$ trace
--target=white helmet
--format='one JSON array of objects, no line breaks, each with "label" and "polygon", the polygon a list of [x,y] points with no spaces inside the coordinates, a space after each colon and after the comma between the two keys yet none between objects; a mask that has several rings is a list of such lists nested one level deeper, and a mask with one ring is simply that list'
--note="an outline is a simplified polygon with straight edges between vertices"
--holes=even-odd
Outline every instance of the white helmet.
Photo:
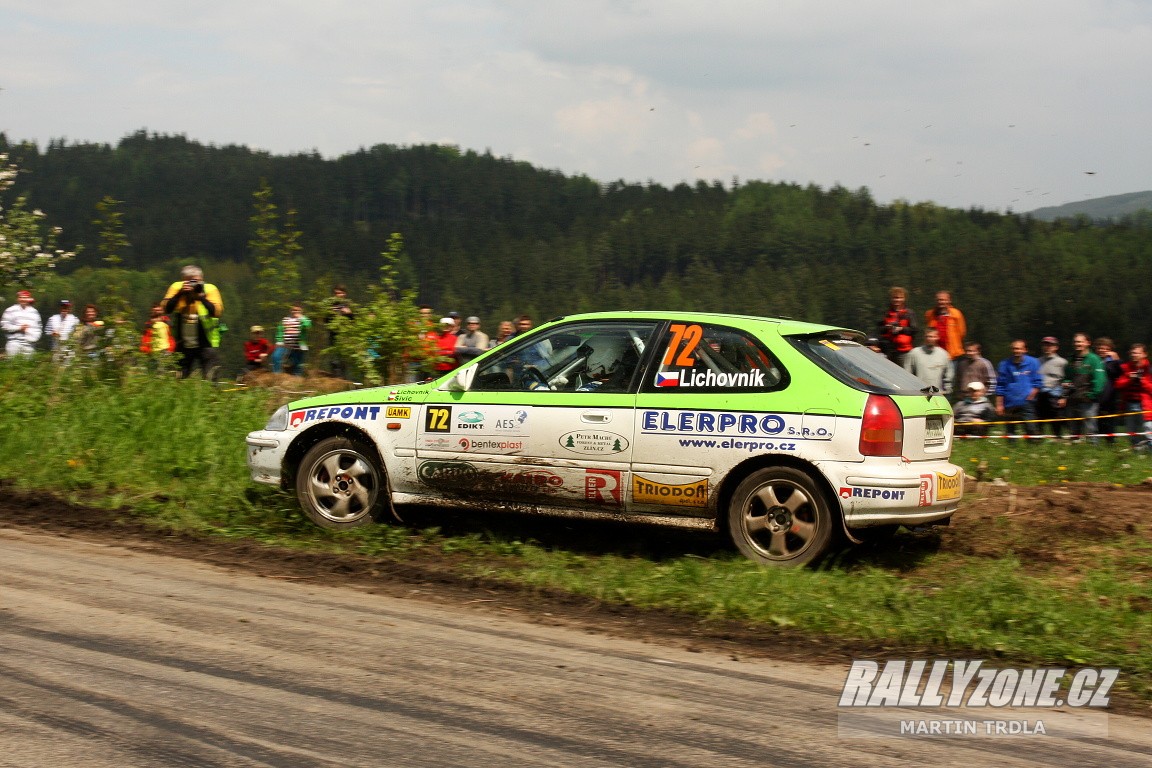
[{"label": "white helmet", "polygon": [[589,376],[599,379],[606,378],[616,372],[623,363],[630,360],[634,362],[636,358],[630,339],[625,336],[607,336],[593,339],[588,342],[592,349],[586,360],[585,368]]}]

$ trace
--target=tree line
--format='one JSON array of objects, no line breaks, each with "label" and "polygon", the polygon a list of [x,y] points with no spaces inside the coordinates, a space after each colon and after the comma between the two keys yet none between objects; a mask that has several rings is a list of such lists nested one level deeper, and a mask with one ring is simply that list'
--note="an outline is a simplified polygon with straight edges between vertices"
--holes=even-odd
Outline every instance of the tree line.
[{"label": "tree line", "polygon": [[[329,159],[314,153],[274,155],[240,146],[205,145],[178,135],[156,135],[140,131],[114,145],[54,140],[45,148],[0,137],[0,148],[22,169],[8,193],[26,197],[28,210],[45,210],[74,255],[45,280],[47,290],[100,292],[110,270],[141,319],[183,263],[200,263],[224,293],[228,325],[273,324],[282,314],[274,306],[295,289],[295,300],[318,301],[339,281],[354,297],[368,297],[395,232],[405,244],[394,266],[397,288],[436,308],[481,316],[487,328],[522,312],[542,319],[577,311],[607,309],[683,309],[782,316],[872,330],[882,314],[890,285],[907,287],[910,306],[922,312],[944,288],[968,318],[970,335],[998,358],[1012,338],[1069,337],[1077,330],[1114,337],[1119,344],[1152,340],[1152,280],[1152,216],[1138,215],[1113,223],[1083,218],[1046,223],[1023,215],[904,202],[878,205],[867,190],[740,180],[667,186],[570,176],[507,158],[440,145],[398,146],[383,144]],[[114,201],[122,234],[114,262],[108,259],[107,201]],[[299,271],[296,284],[275,277],[285,258]]]}]

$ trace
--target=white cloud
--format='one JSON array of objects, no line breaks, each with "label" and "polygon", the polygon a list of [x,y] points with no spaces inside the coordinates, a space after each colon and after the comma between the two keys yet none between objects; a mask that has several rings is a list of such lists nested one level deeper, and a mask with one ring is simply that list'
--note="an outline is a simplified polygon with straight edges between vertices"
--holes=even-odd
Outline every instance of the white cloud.
[{"label": "white cloud", "polygon": [[[605,180],[778,179],[823,185],[868,186],[879,199],[932,199],[945,205],[1024,209],[1086,197],[1148,189],[1152,157],[1145,149],[1152,113],[1152,5],[1134,0],[1036,0],[927,3],[910,0],[731,0],[703,5],[685,0],[585,0],[579,3],[526,0],[327,2],[190,0],[181,4],[135,0],[0,0],[0,129],[12,139],[114,141],[141,128],[280,152],[317,149],[330,156],[373,144],[441,140]],[[1030,206],[1025,190],[1045,197]]]}]

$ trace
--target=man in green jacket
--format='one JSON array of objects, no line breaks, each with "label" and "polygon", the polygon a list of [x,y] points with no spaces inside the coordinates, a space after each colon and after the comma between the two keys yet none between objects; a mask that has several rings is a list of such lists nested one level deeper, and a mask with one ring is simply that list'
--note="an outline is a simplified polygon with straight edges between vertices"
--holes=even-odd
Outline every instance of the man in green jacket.
[{"label": "man in green jacket", "polygon": [[1061,408],[1067,407],[1068,416],[1082,419],[1072,423],[1071,432],[1077,438],[1087,434],[1092,442],[1097,442],[1097,418],[1100,398],[1106,385],[1107,377],[1102,360],[1092,351],[1089,337],[1084,332],[1075,333],[1073,341],[1074,353],[1070,356],[1065,369],[1063,384],[1065,396],[1058,402]]}]

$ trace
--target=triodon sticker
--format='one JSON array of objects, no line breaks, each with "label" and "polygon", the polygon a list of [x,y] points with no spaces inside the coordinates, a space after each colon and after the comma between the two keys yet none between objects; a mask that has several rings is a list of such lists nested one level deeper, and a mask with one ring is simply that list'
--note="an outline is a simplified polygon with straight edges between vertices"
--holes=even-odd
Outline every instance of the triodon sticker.
[{"label": "triodon sticker", "polygon": [[645,410],[640,413],[640,429],[643,434],[713,435],[779,436],[805,440],[830,440],[835,434],[835,417],[827,415],[771,414],[759,413]]},{"label": "triodon sticker", "polygon": [[378,405],[368,406],[337,406],[310,408],[291,412],[289,416],[289,428],[296,428],[307,422],[338,418],[348,420],[378,420],[382,407]]},{"label": "triodon sticker", "polygon": [[963,473],[959,472],[951,476],[936,472],[936,495],[937,501],[951,500],[959,498],[962,494],[963,478]]},{"label": "triodon sticker", "polygon": [[953,475],[946,475],[939,472],[920,475],[920,496],[918,506],[930,506],[938,502],[956,499],[961,496],[963,488],[963,472],[958,472]]},{"label": "triodon sticker", "polygon": [[677,506],[702,507],[707,506],[708,488],[708,480],[702,480],[685,484],[678,484],[672,485],[658,482],[634,475],[632,486],[632,497],[634,502],[644,504],[655,504]]}]

